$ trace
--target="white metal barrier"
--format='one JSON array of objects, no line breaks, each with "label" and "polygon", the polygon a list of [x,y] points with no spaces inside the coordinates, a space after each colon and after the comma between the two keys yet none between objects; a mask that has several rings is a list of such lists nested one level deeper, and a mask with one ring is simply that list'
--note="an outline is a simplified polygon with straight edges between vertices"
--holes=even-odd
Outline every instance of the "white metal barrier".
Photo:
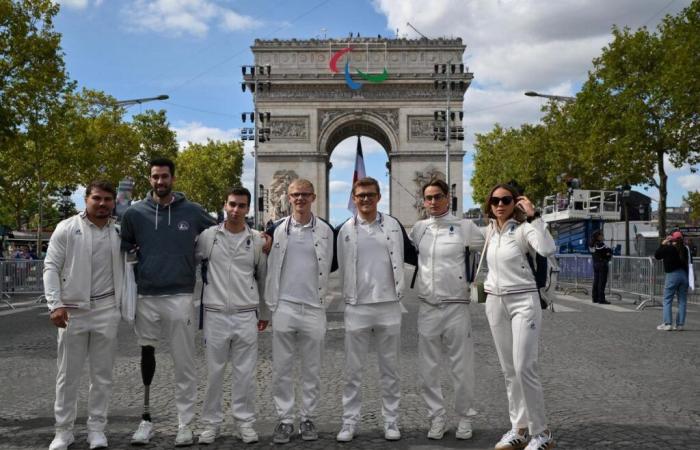
[{"label": "white metal barrier", "polygon": [[[651,257],[636,257],[614,256],[610,264],[606,294],[615,295],[619,297],[633,297],[638,309],[662,303],[665,278],[662,261]],[[566,293],[581,291],[588,294],[592,286],[593,274],[592,255],[566,254],[559,254],[557,257],[560,267],[558,287]],[[700,283],[696,283],[698,289],[688,292],[688,303],[700,303]],[[700,273],[700,261],[694,261],[694,268],[697,280]]]},{"label": "white metal barrier", "polygon": [[37,301],[43,301],[43,260],[6,260],[0,259],[0,299],[12,308],[15,307],[8,301],[12,295],[21,294],[37,294]]}]

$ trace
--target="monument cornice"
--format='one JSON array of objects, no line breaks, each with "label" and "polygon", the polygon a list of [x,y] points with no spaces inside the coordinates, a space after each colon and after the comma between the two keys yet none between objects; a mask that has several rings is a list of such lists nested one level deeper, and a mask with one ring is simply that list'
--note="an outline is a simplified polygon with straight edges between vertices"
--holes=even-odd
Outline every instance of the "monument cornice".
[{"label": "monument cornice", "polygon": [[379,45],[385,46],[392,49],[449,49],[464,51],[466,47],[461,38],[414,39],[405,39],[407,38],[396,39],[377,37],[358,37],[353,38],[317,39],[291,39],[287,40],[275,39],[268,40],[256,39],[251,47],[254,52],[270,50],[307,49],[311,50],[322,49],[326,49],[332,46],[339,46],[358,45],[356,46]]}]

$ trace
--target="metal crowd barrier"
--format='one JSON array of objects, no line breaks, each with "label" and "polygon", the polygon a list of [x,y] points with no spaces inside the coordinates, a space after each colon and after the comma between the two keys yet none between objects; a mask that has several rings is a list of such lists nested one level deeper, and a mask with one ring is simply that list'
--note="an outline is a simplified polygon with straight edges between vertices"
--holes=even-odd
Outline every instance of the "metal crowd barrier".
[{"label": "metal crowd barrier", "polygon": [[[631,297],[635,299],[634,303],[639,310],[652,305],[662,304],[665,279],[662,261],[651,257],[636,257],[614,256],[609,266],[608,281],[605,294],[620,297]],[[589,295],[593,280],[592,255],[566,254],[559,254],[557,257],[560,267],[557,287],[566,294],[576,291],[580,291]],[[696,279],[696,289],[688,292],[688,302],[700,304],[700,261],[694,261],[694,268]]]},{"label": "metal crowd barrier", "polygon": [[8,301],[12,295],[23,294],[38,294],[37,302],[43,301],[43,260],[7,260],[0,259],[0,300],[14,309],[14,306]]}]

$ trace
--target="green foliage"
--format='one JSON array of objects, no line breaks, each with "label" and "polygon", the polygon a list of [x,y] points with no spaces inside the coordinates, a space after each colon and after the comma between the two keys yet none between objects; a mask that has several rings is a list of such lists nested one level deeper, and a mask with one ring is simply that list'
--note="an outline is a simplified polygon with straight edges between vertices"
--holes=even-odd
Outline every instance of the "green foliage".
[{"label": "green foliage", "polygon": [[156,157],[165,157],[173,160],[177,159],[178,147],[175,132],[171,130],[164,110],[157,111],[148,110],[143,113],[133,116],[131,126],[139,143],[134,149],[136,153],[132,160],[131,175],[135,180],[133,199],[143,198],[151,189],[148,179],[149,173],[149,162]]},{"label": "green foliage", "polygon": [[700,191],[690,191],[687,195],[683,197],[683,201],[687,203],[690,209],[690,219],[694,222],[700,221]]},{"label": "green foliage", "polygon": [[189,199],[199,203],[209,212],[220,211],[225,201],[224,197],[229,188],[240,184],[243,162],[243,144],[239,141],[224,142],[210,140],[205,144],[189,143],[186,149],[177,156],[177,190],[185,192]]},{"label": "green foliage", "polygon": [[635,31],[613,27],[613,40],[593,62],[593,68],[574,102],[563,104],[551,103],[543,109],[545,114],[540,125],[524,125],[517,129],[504,129],[498,125],[489,133],[476,136],[475,171],[472,181],[475,201],[482,201],[491,185],[514,178],[528,187],[528,193],[533,200],[541,200],[541,196],[564,190],[561,175],[579,178],[584,187],[592,189],[611,189],[624,184],[645,184],[659,188],[659,232],[665,236],[665,216],[667,192],[667,177],[663,161],[669,161],[675,167],[700,164],[700,37],[700,1],[694,1],[676,17],[666,16],[655,33],[643,28]]}]

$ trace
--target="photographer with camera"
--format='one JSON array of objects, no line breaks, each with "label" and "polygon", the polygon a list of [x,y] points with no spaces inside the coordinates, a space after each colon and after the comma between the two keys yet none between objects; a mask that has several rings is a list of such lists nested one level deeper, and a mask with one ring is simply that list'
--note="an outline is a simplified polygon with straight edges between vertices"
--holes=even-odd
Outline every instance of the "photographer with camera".
[{"label": "photographer with camera", "polygon": [[[684,243],[683,234],[679,231],[675,231],[661,242],[661,246],[655,251],[655,258],[663,261],[664,270],[666,274],[665,280],[663,306],[663,323],[656,327],[658,331],[683,330],[685,321],[688,288],[691,283],[692,257],[689,249]],[[677,293],[678,299],[678,310],[675,325],[672,325],[672,308],[673,298]]]}]

